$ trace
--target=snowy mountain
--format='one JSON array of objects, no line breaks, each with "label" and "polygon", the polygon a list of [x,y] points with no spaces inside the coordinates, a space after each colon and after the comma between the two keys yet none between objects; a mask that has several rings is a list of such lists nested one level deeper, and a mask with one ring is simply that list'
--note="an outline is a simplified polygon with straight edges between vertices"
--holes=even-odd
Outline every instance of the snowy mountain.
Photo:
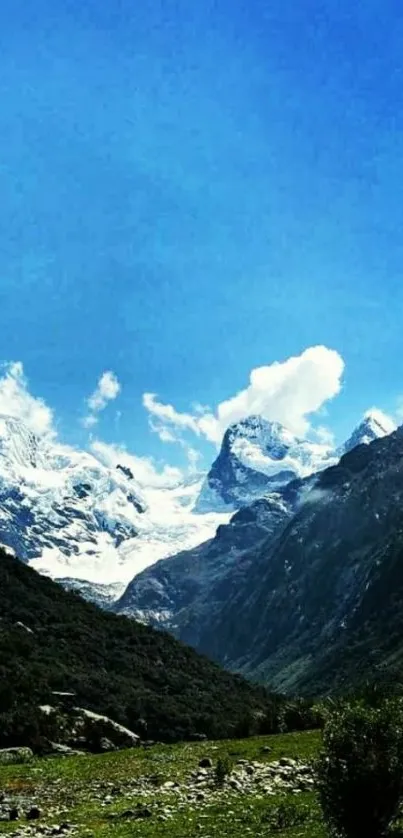
[{"label": "snowy mountain", "polygon": [[[382,414],[374,412],[366,415],[339,453],[320,446],[297,439],[278,423],[270,423],[259,417],[252,417],[228,428],[220,453],[203,485],[195,508],[229,508],[229,503],[243,507],[232,516],[227,526],[221,526],[214,537],[194,548],[180,553],[147,568],[134,578],[116,604],[114,610],[168,629],[186,642],[199,648],[205,628],[219,616],[226,603],[245,583],[254,566],[261,541],[275,538],[305,503],[308,509],[321,497],[316,488],[326,467],[337,464],[341,455],[355,447],[385,436],[394,428]],[[255,492],[259,499],[245,505]]]},{"label": "snowy mountain", "polygon": [[118,548],[124,542],[137,536],[141,517],[146,511],[147,505],[136,482],[118,469],[108,469],[90,454],[72,449],[54,442],[50,439],[36,437],[20,420],[0,415],[0,541],[13,549],[22,560],[27,561],[42,559],[45,565],[55,558],[68,569],[70,557],[74,556],[77,561],[103,561],[104,550]]},{"label": "snowy mountain", "polygon": [[204,482],[196,506],[197,511],[212,511],[235,510],[277,490],[296,478],[301,478],[319,471],[336,462],[337,454],[327,445],[299,439],[278,422],[271,422],[260,416],[251,416],[229,427],[224,436],[220,452],[212,466]]},{"label": "snowy mountain", "polygon": [[54,578],[68,580],[87,597],[105,603],[119,595],[133,576],[149,564],[181,550],[191,548],[213,535],[219,523],[226,521],[228,516],[193,514],[192,507],[200,488],[200,479],[183,485],[160,489],[141,487],[130,469],[123,462],[111,467],[89,453],[63,446],[51,439],[36,437],[20,420],[0,415],[0,543],[12,549],[19,558]]},{"label": "snowy mountain", "polygon": [[296,481],[266,499],[260,499],[234,513],[228,524],[219,527],[214,537],[196,547],[159,562],[145,569],[135,577],[114,606],[115,611],[172,631],[176,634],[185,633],[189,645],[197,645],[200,628],[212,619],[212,615],[219,613],[230,593],[235,591],[250,571],[255,551],[264,540],[274,535],[290,518],[297,505],[301,488]]},{"label": "snowy mountain", "polygon": [[[19,420],[0,414],[0,542],[13,550],[18,557],[38,570],[80,590],[83,596],[107,606],[121,595],[133,578],[151,565],[208,542],[230,519],[232,512],[263,497],[270,502],[264,525],[270,528],[287,494],[290,481],[321,470],[338,459],[340,453],[332,452],[329,447],[298,439],[279,424],[257,417],[250,417],[230,427],[225,435],[220,453],[207,476],[200,474],[167,485],[151,486],[139,481],[129,458],[113,461],[103,459],[101,450],[96,455],[62,445],[49,436],[37,437]],[[386,422],[373,412],[367,416],[343,447],[343,451],[389,432]],[[225,565],[219,555],[222,545],[232,551],[230,565],[236,558],[236,546],[231,543],[232,531],[237,541],[240,530],[236,521],[222,541],[209,551],[210,575]],[[139,610],[148,611],[143,600]]]},{"label": "snowy mountain", "polygon": [[381,438],[390,434],[396,430],[396,425],[386,416],[379,411],[375,410],[368,412],[349,438],[341,448],[339,454],[341,455],[350,451],[354,448],[361,444],[369,444],[375,440]]}]

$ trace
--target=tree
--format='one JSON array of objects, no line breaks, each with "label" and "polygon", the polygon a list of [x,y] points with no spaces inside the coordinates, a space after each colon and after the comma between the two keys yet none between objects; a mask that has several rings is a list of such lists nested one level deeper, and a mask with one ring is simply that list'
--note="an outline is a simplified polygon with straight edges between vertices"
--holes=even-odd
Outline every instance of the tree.
[{"label": "tree", "polygon": [[324,816],[331,833],[346,838],[383,838],[389,834],[391,826],[398,813],[399,804],[403,796],[403,703],[401,699],[387,699],[372,706],[361,702],[351,703],[337,709],[329,715],[323,734],[323,750],[317,765],[317,783]]}]

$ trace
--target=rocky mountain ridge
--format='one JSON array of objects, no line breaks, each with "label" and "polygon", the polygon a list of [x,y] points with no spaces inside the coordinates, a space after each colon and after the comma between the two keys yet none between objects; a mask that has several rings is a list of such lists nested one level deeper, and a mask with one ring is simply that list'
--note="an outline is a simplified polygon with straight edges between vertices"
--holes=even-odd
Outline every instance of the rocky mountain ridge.
[{"label": "rocky mountain ridge", "polygon": [[[338,463],[307,479],[291,481],[284,489],[239,511],[212,541],[150,568],[134,580],[116,606],[143,619],[159,622],[179,637],[227,667],[288,692],[317,692],[370,674],[372,665],[389,670],[393,659],[403,661],[403,649],[400,645],[399,591],[403,592],[403,565],[397,562],[403,554],[403,428],[390,435],[362,443],[343,454]],[[392,618],[394,641],[390,654],[385,650],[391,640],[384,616],[376,606],[376,596]],[[366,421],[361,429],[367,441],[370,422]],[[377,637],[377,645],[372,648],[371,634]],[[340,660],[350,660],[350,671]]]},{"label": "rocky mountain ridge", "polygon": [[[179,570],[174,572],[176,592],[167,580],[170,593],[167,600],[164,580],[172,575],[169,567],[162,574],[158,561],[190,549],[196,552],[184,559],[183,580],[189,606],[192,586],[198,595],[217,584],[234,568],[237,575],[238,554],[259,543],[263,531],[273,534],[277,521],[294,511],[296,499],[287,488],[302,479],[306,490],[311,478],[301,477],[338,459],[328,447],[298,439],[279,424],[253,415],[230,427],[225,435],[220,453],[207,477],[192,474],[181,483],[157,487],[140,484],[129,458],[111,463],[89,453],[59,444],[53,437],[37,437],[18,419],[0,415],[0,541],[24,561],[107,608],[117,599],[135,575],[143,586],[145,578],[137,576],[146,567],[154,563],[157,571],[147,578],[152,584],[149,605],[144,588],[138,604],[132,587],[125,595],[123,608],[130,613],[131,600],[137,617],[165,622],[173,619],[182,596]],[[355,432],[346,446],[387,432],[378,417],[369,415]],[[231,517],[231,509],[243,508],[250,500],[252,504],[247,526],[236,517],[228,530],[224,529]],[[208,498],[212,499],[211,478],[214,474],[214,497],[208,512]],[[217,538],[212,547],[203,547],[217,532]],[[263,496],[266,504],[252,505]],[[221,557],[224,543],[226,547],[225,560]],[[180,568],[181,560],[171,567]]]},{"label": "rocky mountain ridge", "polygon": [[[383,672],[400,671],[403,664],[401,601],[403,594],[403,429],[389,436],[355,448],[343,456],[339,464],[320,473],[315,485],[286,526],[259,546],[244,583],[227,599],[217,615],[198,629],[198,648],[230,668],[289,692],[316,693],[339,688]],[[184,639],[189,633],[186,625],[176,633]]]},{"label": "rocky mountain ridge", "polygon": [[256,500],[277,491],[293,480],[307,477],[335,464],[343,454],[360,444],[367,444],[394,431],[396,427],[392,421],[375,409],[367,413],[346,442],[338,448],[334,448],[331,444],[299,438],[278,422],[270,421],[260,416],[250,416],[230,426],[224,435],[220,450],[203,483],[195,509],[202,512],[235,510]]}]

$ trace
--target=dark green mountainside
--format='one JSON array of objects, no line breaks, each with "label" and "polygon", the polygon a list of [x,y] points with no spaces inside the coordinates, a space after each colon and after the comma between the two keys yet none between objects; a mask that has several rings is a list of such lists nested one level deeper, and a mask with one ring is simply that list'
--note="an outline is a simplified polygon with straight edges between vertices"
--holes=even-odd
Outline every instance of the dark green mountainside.
[{"label": "dark green mountainside", "polygon": [[[366,680],[402,679],[403,671],[403,432],[401,428],[394,433],[367,446],[359,446],[342,457],[339,464],[326,470],[317,477],[315,485],[288,524],[277,534],[259,546],[248,576],[209,623],[199,627],[198,649],[232,669],[270,684],[283,692],[315,695],[348,690]],[[182,639],[186,640],[186,631],[180,632]]]},{"label": "dark green mountainside", "polygon": [[104,612],[31,569],[0,550],[0,735],[16,706],[51,703],[51,691],[75,691],[78,704],[107,715],[135,730],[139,719],[147,721],[147,735],[153,739],[173,740],[199,734],[220,738],[242,733],[246,719],[255,720],[257,730],[272,730],[281,700],[227,672],[167,634],[119,616]]}]

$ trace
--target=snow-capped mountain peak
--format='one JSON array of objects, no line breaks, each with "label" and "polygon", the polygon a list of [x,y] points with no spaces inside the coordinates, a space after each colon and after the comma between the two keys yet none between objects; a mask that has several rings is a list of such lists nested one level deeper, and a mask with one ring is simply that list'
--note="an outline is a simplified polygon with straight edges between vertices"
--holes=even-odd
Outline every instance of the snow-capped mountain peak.
[{"label": "snow-capped mountain peak", "polygon": [[[106,462],[91,453],[66,446],[49,436],[36,436],[21,420],[0,415],[0,542],[14,551],[20,559],[54,578],[75,579],[86,596],[91,589],[99,600],[118,595],[120,591],[113,585],[120,582],[120,589],[140,570],[159,559],[196,545],[213,535],[218,525],[226,521],[228,516],[192,514],[194,501],[200,490],[201,477],[193,478],[182,485],[160,488],[139,484],[135,472],[125,461]],[[102,597],[96,583],[109,586]]]},{"label": "snow-capped mountain peak", "polygon": [[[192,474],[171,485],[140,483],[136,474],[136,458],[102,457],[101,452],[90,453],[62,445],[53,436],[37,436],[19,419],[0,414],[0,542],[12,549],[19,558],[52,577],[82,580],[85,595],[97,584],[106,585],[125,584],[146,567],[162,559],[195,547],[213,536],[220,525],[228,522],[231,513],[261,498],[272,498],[280,492],[288,492],[288,484],[296,478],[304,478],[335,463],[341,454],[362,443],[368,443],[395,430],[392,422],[377,411],[370,411],[341,449],[335,452],[327,445],[299,438],[279,423],[254,415],[231,425],[225,433],[220,452],[208,474]],[[117,588],[111,588],[104,596],[116,596]]]},{"label": "snow-capped mountain peak", "polygon": [[288,483],[291,479],[304,477],[335,462],[335,455],[328,445],[301,439],[296,436],[279,422],[270,421],[260,416],[253,415],[231,425],[225,433],[220,452],[209,472],[202,488],[197,507],[201,511],[224,509],[236,509],[272,492]]},{"label": "snow-capped mountain peak", "polygon": [[378,410],[374,409],[367,412],[362,420],[342,447],[339,453],[347,453],[359,445],[364,444],[369,444],[375,440],[387,436],[396,430],[396,425],[389,417]]}]

